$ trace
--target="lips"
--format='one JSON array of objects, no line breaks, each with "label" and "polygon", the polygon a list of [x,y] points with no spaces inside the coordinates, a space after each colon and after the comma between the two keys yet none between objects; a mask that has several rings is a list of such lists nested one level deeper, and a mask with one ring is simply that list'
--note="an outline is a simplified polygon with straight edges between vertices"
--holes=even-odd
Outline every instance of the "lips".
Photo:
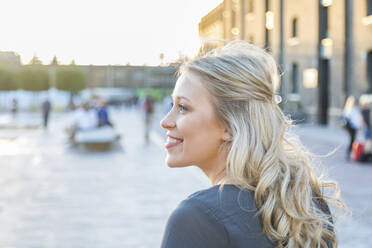
[{"label": "lips", "polygon": [[183,143],[183,139],[174,137],[169,135],[166,136],[168,136],[165,146],[166,150],[167,149],[174,147],[182,143]]}]

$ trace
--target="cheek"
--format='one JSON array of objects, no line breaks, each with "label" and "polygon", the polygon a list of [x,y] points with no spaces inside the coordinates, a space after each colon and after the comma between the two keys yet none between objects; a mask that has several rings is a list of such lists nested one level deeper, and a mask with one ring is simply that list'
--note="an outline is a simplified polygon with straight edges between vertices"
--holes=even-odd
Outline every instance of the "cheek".
[{"label": "cheek", "polygon": [[216,155],[216,154],[221,143],[219,135],[219,130],[216,124],[213,120],[204,118],[201,116],[198,118],[194,118],[188,122],[184,122],[184,127],[183,125],[179,126],[179,129],[182,130],[182,134],[184,139],[184,144],[183,149],[184,155],[187,155],[194,159],[201,160],[204,158]]}]

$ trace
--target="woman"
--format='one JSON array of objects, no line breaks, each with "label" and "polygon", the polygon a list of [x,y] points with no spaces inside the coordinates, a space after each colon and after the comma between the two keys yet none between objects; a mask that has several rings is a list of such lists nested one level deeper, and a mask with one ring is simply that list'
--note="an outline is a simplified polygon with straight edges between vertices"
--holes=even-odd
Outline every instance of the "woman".
[{"label": "woman", "polygon": [[346,152],[346,160],[349,160],[351,155],[352,147],[356,137],[357,131],[362,128],[363,122],[363,117],[361,113],[360,109],[355,102],[355,100],[354,96],[350,95],[346,100],[343,113],[346,123],[345,127],[350,137],[349,142],[348,148]]},{"label": "woman", "polygon": [[275,87],[278,79],[276,65],[272,57],[261,49],[241,41],[236,41],[203,57],[187,63],[181,68],[181,73],[172,95],[174,103],[173,108],[161,122],[161,126],[168,130],[167,151],[167,164],[172,167],[198,166],[210,179],[212,187],[198,192],[190,196],[179,205],[169,218],[162,243],[162,248],[185,247],[202,248],[238,247],[337,247],[332,218],[325,199],[341,204],[340,200],[335,196],[327,198],[322,192],[325,187],[338,189],[335,183],[322,181],[314,174],[310,156],[297,139],[287,132],[290,124],[275,101]]}]

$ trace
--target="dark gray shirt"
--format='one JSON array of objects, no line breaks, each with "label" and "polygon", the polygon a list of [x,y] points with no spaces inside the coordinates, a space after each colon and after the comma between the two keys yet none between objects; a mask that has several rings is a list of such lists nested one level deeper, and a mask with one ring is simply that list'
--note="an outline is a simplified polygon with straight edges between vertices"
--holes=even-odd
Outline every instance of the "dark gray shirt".
[{"label": "dark gray shirt", "polygon": [[255,203],[253,192],[233,185],[225,185],[222,191],[219,191],[219,185],[195,193],[182,202],[172,214],[168,221],[161,247],[166,248],[234,248],[246,247],[255,248],[266,248],[274,246],[262,232],[262,228]]},{"label": "dark gray shirt", "polygon": [[[197,192],[190,196],[180,204],[172,214],[168,220],[161,247],[164,248],[244,248],[262,248],[275,247],[263,233],[260,217],[257,213],[257,209],[254,199],[254,193],[255,192],[232,185],[225,185],[222,191],[219,191],[219,185]],[[315,200],[317,206],[324,212],[330,214],[327,204]],[[331,248],[330,242],[326,241]]]}]

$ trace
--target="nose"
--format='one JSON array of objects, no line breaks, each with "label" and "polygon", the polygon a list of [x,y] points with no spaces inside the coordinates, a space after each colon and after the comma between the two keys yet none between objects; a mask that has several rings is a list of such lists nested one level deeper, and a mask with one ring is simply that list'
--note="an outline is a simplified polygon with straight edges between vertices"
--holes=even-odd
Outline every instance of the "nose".
[{"label": "nose", "polygon": [[163,128],[168,130],[174,128],[176,126],[176,122],[175,121],[173,116],[172,118],[172,111],[168,112],[166,116],[160,121],[160,126]]}]

